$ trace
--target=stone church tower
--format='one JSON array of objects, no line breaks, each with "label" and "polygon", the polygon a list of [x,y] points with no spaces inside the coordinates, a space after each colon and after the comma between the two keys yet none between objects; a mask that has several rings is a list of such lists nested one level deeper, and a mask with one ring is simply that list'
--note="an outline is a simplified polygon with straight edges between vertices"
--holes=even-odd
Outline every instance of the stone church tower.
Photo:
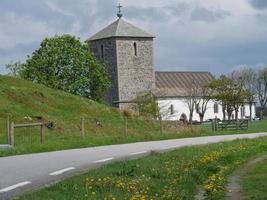
[{"label": "stone church tower", "polygon": [[118,15],[119,19],[91,37],[87,41],[90,48],[98,60],[104,63],[106,67],[111,80],[112,85],[106,97],[106,100],[110,105],[118,107],[121,109],[126,108],[130,108],[131,104],[138,94],[145,92],[152,91],[155,86],[154,61],[153,50],[153,42],[154,36],[130,24],[122,19],[122,16],[119,11]]}]

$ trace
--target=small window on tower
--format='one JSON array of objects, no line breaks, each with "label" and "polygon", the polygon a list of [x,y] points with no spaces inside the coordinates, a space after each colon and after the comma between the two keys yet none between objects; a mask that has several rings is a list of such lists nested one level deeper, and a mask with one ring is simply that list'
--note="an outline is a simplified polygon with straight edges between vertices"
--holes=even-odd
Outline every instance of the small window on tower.
[{"label": "small window on tower", "polygon": [[101,58],[104,59],[104,47],[105,46],[101,45]]},{"label": "small window on tower", "polygon": [[137,56],[137,45],[135,41],[134,44],[134,55]]}]

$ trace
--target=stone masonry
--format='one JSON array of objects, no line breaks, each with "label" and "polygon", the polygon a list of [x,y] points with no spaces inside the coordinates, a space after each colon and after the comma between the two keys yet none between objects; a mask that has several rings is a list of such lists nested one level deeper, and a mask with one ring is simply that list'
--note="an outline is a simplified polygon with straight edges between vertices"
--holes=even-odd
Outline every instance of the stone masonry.
[{"label": "stone masonry", "polygon": [[112,85],[106,96],[106,100],[110,105],[118,107],[121,109],[130,109],[132,106],[137,95],[154,90],[155,86],[154,61],[153,42],[153,36],[130,24],[121,19],[120,19],[115,22],[104,29],[87,40],[90,48],[96,57],[100,62],[104,63],[107,69]]}]

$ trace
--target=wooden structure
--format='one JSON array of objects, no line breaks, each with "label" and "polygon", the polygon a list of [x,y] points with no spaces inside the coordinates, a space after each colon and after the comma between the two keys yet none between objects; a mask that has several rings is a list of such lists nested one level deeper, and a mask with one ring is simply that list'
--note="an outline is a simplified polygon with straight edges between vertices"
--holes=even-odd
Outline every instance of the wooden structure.
[{"label": "wooden structure", "polygon": [[218,119],[214,119],[212,123],[212,127],[213,131],[228,130],[247,130],[248,128],[249,121],[248,119],[236,120],[227,120],[219,121]]},{"label": "wooden structure", "polygon": [[13,122],[9,123],[9,118],[7,123],[8,131],[8,144],[12,146],[14,146],[15,142],[14,134],[15,128],[19,128],[32,127],[40,126],[40,140],[41,144],[43,144],[45,140],[45,123],[43,122],[32,123],[24,124],[16,124]]}]

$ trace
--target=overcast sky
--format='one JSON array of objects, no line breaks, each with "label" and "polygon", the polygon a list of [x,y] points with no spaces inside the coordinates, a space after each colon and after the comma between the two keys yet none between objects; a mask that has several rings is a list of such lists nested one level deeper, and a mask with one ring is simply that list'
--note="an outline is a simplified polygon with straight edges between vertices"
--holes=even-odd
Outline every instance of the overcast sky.
[{"label": "overcast sky", "polygon": [[[267,0],[144,0],[122,0],[124,19],[155,35],[155,64],[156,70],[170,70],[174,71],[185,70],[210,71],[215,74],[226,73],[243,65],[258,67],[267,64]],[[24,61],[39,45],[43,38],[63,34],[72,34],[84,40],[107,25],[116,20],[116,0],[0,0],[0,73],[6,73],[5,64],[15,61]]]}]

